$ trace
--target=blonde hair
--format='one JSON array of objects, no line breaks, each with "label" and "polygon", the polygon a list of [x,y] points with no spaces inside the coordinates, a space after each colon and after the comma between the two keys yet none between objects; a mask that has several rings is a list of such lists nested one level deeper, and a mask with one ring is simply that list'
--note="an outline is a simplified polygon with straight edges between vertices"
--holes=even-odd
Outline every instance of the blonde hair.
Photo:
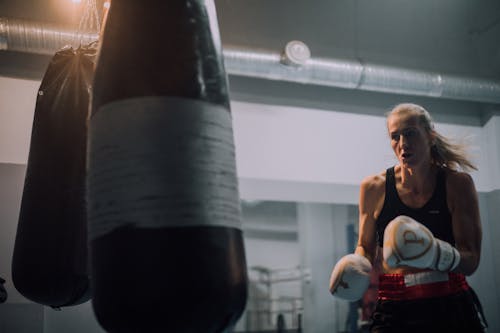
[{"label": "blonde hair", "polygon": [[395,106],[391,111],[387,113],[387,119],[393,115],[413,117],[417,118],[420,124],[425,130],[428,135],[434,137],[434,143],[431,149],[431,156],[434,164],[453,170],[458,170],[459,168],[465,171],[477,170],[477,168],[470,160],[466,151],[468,147],[464,144],[459,144],[454,142],[440,134],[434,129],[434,123],[429,112],[419,105],[410,103],[403,103]]}]

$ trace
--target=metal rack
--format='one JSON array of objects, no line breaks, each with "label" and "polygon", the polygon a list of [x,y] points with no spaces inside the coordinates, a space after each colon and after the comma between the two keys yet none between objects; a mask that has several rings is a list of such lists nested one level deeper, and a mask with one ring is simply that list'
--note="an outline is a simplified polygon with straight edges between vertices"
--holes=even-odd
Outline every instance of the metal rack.
[{"label": "metal rack", "polygon": [[[275,330],[279,328],[295,329],[296,330],[301,328],[301,318],[303,310],[302,283],[310,281],[310,271],[299,267],[287,269],[272,269],[260,266],[254,266],[249,269],[250,283],[251,286],[245,315],[246,325],[246,330],[250,332],[270,330]],[[295,287],[296,294],[294,295],[280,293],[276,285],[285,283],[291,284],[289,288],[293,289]],[[293,287],[293,283],[298,284]]]}]

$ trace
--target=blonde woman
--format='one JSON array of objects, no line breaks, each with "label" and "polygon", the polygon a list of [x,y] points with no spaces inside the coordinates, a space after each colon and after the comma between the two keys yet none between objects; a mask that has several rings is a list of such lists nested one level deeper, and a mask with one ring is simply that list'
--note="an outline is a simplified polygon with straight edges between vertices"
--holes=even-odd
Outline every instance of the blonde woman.
[{"label": "blonde woman", "polygon": [[362,296],[369,273],[375,260],[382,259],[382,273],[379,278],[378,302],[372,316],[371,332],[484,332],[485,322],[480,303],[465,277],[474,273],[479,265],[482,235],[477,193],[472,178],[467,172],[475,168],[466,155],[464,147],[454,144],[435,130],[430,114],[421,106],[407,103],[398,105],[387,115],[387,125],[391,146],[399,163],[377,175],[370,176],[364,179],[360,188],[359,215],[359,237],[356,252],[341,259],[332,273],[330,292],[341,297],[347,294],[351,300]]}]

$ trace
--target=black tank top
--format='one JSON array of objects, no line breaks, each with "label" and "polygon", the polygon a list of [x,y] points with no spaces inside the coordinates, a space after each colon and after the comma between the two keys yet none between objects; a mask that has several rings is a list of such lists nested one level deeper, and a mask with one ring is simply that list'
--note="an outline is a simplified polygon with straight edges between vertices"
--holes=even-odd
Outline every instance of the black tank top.
[{"label": "black tank top", "polygon": [[411,217],[428,228],[436,238],[440,239],[454,245],[455,241],[453,235],[451,217],[447,204],[446,195],[446,174],[443,169],[439,169],[435,188],[432,196],[426,204],[420,208],[412,208],[405,205],[401,200],[397,192],[395,178],[394,167],[390,167],[386,173],[385,196],[384,204],[380,216],[376,219],[377,241],[379,246],[383,247],[383,239],[384,231],[387,225],[391,220],[400,215],[405,215]]}]

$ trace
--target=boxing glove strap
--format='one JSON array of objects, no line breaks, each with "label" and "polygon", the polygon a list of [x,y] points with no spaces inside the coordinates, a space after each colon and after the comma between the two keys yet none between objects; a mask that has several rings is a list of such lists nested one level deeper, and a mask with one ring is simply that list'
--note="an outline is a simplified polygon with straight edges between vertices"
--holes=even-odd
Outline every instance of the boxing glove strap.
[{"label": "boxing glove strap", "polygon": [[470,288],[463,274],[435,272],[420,272],[422,273],[409,274],[405,275],[401,274],[383,274],[379,276],[378,298],[382,300],[411,300],[445,296],[468,290]]}]

